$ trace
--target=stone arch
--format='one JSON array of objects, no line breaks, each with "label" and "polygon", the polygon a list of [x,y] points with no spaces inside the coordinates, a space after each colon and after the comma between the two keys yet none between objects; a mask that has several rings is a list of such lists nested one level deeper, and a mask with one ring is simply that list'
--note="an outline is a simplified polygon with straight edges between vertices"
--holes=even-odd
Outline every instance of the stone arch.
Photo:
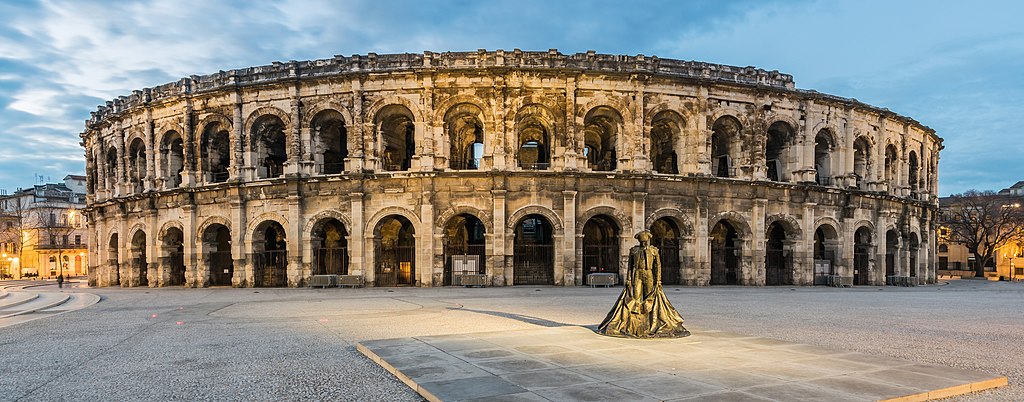
[{"label": "stone arch", "polygon": [[592,99],[578,108],[576,114],[577,119],[581,119],[585,120],[587,116],[597,109],[604,107],[608,108],[617,112],[623,125],[627,127],[634,121],[635,117],[626,100],[621,97],[611,96],[601,93]]},{"label": "stone arch", "polygon": [[337,210],[329,209],[318,212],[308,219],[302,229],[302,233],[308,236],[311,233],[317,230],[320,225],[329,219],[336,219],[344,225],[346,229],[350,231],[352,227],[351,221],[348,216],[347,216]]},{"label": "stone arch", "polygon": [[135,236],[137,232],[141,231],[145,234],[150,233],[150,230],[147,225],[141,222],[138,222],[132,226],[128,231],[128,236],[124,239],[130,243]]},{"label": "stone arch", "polygon": [[184,230],[184,226],[179,221],[175,220],[169,220],[163,224],[158,232],[157,239],[162,239],[166,236],[168,231],[172,228],[178,229],[182,233],[188,233]]},{"label": "stone arch", "polygon": [[211,216],[202,221],[202,222],[198,227],[195,234],[196,238],[202,238],[203,234],[209,227],[215,224],[222,225],[232,231],[232,225],[230,220],[221,216]]},{"label": "stone arch", "polygon": [[124,137],[124,143],[126,147],[130,147],[130,146],[135,140],[139,140],[145,145],[148,151],[149,145],[147,142],[143,132],[135,128],[135,126],[131,126],[133,127],[123,131],[127,134]]},{"label": "stone arch", "polygon": [[400,105],[409,110],[412,115],[414,122],[422,122],[426,121],[423,110],[419,107],[418,103],[415,103],[405,97],[396,95],[387,95],[373,102],[366,110],[364,116],[370,117],[369,121],[376,121],[380,112],[385,108],[392,105]]},{"label": "stone arch", "polygon": [[380,210],[371,217],[366,223],[365,230],[369,231],[365,236],[372,238],[378,235],[377,231],[382,220],[387,217],[394,215],[400,216],[408,220],[413,225],[413,229],[416,236],[422,236],[431,232],[422,230],[421,221],[416,213],[409,209],[396,206],[389,206]]},{"label": "stone arch", "polygon": [[752,233],[746,218],[738,212],[732,211],[725,211],[717,214],[711,217],[708,222],[709,222],[708,229],[713,228],[719,222],[724,220],[730,224],[737,231],[740,238],[744,240],[750,238]]},{"label": "stone arch", "polygon": [[468,205],[457,205],[449,208],[438,214],[434,224],[436,229],[443,230],[451,219],[459,215],[464,214],[472,215],[480,219],[484,226],[487,234],[494,234],[493,221],[493,216],[487,211]]},{"label": "stone arch", "polygon": [[579,215],[576,221],[578,224],[575,230],[577,235],[583,234],[585,224],[592,218],[599,215],[609,216],[620,229],[620,233],[624,236],[633,236],[635,233],[632,227],[632,223],[629,217],[616,208],[609,206],[596,206],[591,208]]},{"label": "stone arch", "polygon": [[745,129],[750,126],[748,118],[745,111],[742,109],[730,106],[717,106],[707,114],[707,126],[709,130],[713,127],[715,123],[721,119],[726,117],[734,119],[739,123],[740,129],[739,134],[742,134]]},{"label": "stone arch", "polygon": [[[800,125],[798,121],[794,118],[788,115],[769,112],[765,117],[765,121],[769,123],[764,127],[770,127],[777,123],[784,123],[788,125],[792,130],[794,137],[799,135],[799,129]],[[792,138],[791,141],[795,142],[796,138]]]},{"label": "stone arch", "polygon": [[[675,106],[677,102],[665,100],[649,106],[644,114],[644,119],[643,124],[648,127],[652,125],[655,120],[655,117],[666,112],[670,112],[678,117],[679,121],[684,122],[688,122],[691,120],[688,115],[682,112],[680,108]],[[685,129],[685,124],[679,127]]]},{"label": "stone arch", "polygon": [[675,223],[681,232],[680,235],[684,237],[693,236],[695,232],[693,226],[681,210],[673,208],[661,208],[650,214],[645,221],[644,229],[649,229],[656,221],[663,218],[667,218]]},{"label": "stone arch", "polygon": [[564,229],[562,221],[552,210],[546,207],[535,205],[529,205],[521,208],[509,215],[506,222],[507,233],[514,233],[516,224],[526,216],[535,214],[543,217],[551,223],[554,229],[554,231],[560,234]]},{"label": "stone arch", "polygon": [[[251,131],[255,123],[262,118],[269,115],[277,117],[283,124],[286,137],[290,140],[292,135],[292,123],[289,114],[279,108],[272,106],[264,106],[256,109],[248,114],[243,125],[243,131],[244,135],[251,136]],[[249,138],[249,142],[251,142],[252,138]]]},{"label": "stone arch", "polygon": [[813,227],[815,231],[823,225],[827,225],[831,227],[840,238],[843,232],[841,223],[835,219],[831,217],[826,216],[815,219]]},{"label": "stone arch", "polygon": [[859,229],[861,228],[865,228],[865,227],[874,234],[875,232],[875,227],[874,223],[869,220],[859,220],[854,223],[854,232]]},{"label": "stone arch", "polygon": [[679,151],[685,142],[685,135],[688,121],[676,110],[665,107],[658,107],[654,115],[649,118],[646,143],[652,170],[664,174],[677,174],[679,170]]},{"label": "stone arch", "polygon": [[624,138],[629,121],[624,118],[620,110],[602,103],[588,110],[583,118],[583,126],[581,130],[584,147],[583,154],[586,158],[589,167],[596,171],[614,171],[618,169],[618,160],[620,156],[625,154],[629,148]]},{"label": "stone arch", "polygon": [[196,126],[196,142],[201,144],[201,139],[199,137],[203,134],[209,125],[216,124],[220,124],[226,127],[227,130],[232,137],[234,136],[233,125],[231,119],[219,113],[212,113],[202,118]]},{"label": "stone arch", "polygon": [[436,127],[440,127],[444,125],[446,117],[453,109],[461,104],[467,104],[475,106],[481,113],[482,122],[485,126],[485,130],[489,132],[494,131],[493,122],[494,124],[494,116],[491,110],[487,106],[489,105],[484,100],[476,96],[469,94],[456,94],[445,99],[435,104],[433,109],[441,113],[435,113],[433,117],[432,124]]},{"label": "stone arch", "polygon": [[312,127],[313,122],[319,113],[327,111],[334,111],[341,115],[342,119],[348,125],[352,125],[355,121],[349,108],[334,99],[326,99],[314,103],[304,109],[304,113],[301,124],[301,127]]},{"label": "stone arch", "polygon": [[[511,136],[505,145],[506,153],[515,156],[515,164],[521,167],[538,169],[550,163],[555,145],[562,141],[573,141],[562,137],[565,131],[553,109],[542,102],[527,103],[516,110],[513,118]],[[525,146],[531,142],[536,142],[530,147]]]},{"label": "stone arch", "polygon": [[794,216],[786,214],[774,214],[765,218],[765,226],[766,230],[774,223],[779,223],[786,231],[787,236],[791,236],[795,239],[801,239],[803,234],[800,225],[799,220],[794,217]]},{"label": "stone arch", "polygon": [[493,125],[488,118],[487,113],[479,104],[468,101],[454,104],[443,110],[443,114],[438,114],[435,119],[435,127],[441,127],[440,141],[441,152],[447,160],[447,168],[457,170],[480,169],[479,162],[484,158],[484,147],[493,141]]},{"label": "stone arch", "polygon": [[834,148],[839,146],[842,142],[840,140],[839,135],[840,131],[834,124],[823,121],[815,125],[813,129],[810,132],[816,137],[823,132],[828,136],[828,140],[832,146],[834,152]]},{"label": "stone arch", "polygon": [[180,118],[176,118],[174,119],[166,119],[155,125],[153,133],[159,138],[154,139],[159,143],[162,143],[163,138],[168,132],[173,131],[180,133],[184,138],[185,128]]},{"label": "stone arch", "polygon": [[290,227],[287,218],[280,214],[275,212],[264,212],[248,220],[248,224],[245,232],[241,234],[244,238],[246,243],[251,243],[254,234],[260,225],[261,225],[267,221],[273,221],[279,224],[285,230],[287,239],[290,239],[289,233],[287,233]]}]

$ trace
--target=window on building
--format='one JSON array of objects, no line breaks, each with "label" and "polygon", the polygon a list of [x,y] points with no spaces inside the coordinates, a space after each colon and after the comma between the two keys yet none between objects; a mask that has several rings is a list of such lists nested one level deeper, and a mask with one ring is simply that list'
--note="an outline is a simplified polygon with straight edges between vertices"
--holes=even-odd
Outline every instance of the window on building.
[{"label": "window on building", "polygon": [[1015,268],[1014,276],[1024,276],[1024,268]]},{"label": "window on building", "polygon": [[62,242],[63,245],[68,245],[69,243],[69,235],[63,235]]},{"label": "window on building", "polygon": [[81,243],[81,235],[75,235],[75,245],[80,245]]},{"label": "window on building", "polygon": [[56,235],[51,235],[50,238],[50,245],[54,245],[58,244]]}]

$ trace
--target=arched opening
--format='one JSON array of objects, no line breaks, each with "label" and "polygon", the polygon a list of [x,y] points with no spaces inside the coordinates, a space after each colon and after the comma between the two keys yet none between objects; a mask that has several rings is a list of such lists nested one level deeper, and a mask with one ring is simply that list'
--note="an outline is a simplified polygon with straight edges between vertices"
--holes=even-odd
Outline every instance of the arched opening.
[{"label": "arched opening", "polygon": [[920,167],[917,155],[915,151],[910,151],[908,154],[908,183],[912,194],[916,195],[920,188],[919,177],[919,173]]},{"label": "arched opening", "polygon": [[348,155],[348,141],[346,124],[343,117],[339,112],[332,110],[326,110],[317,114],[312,121],[313,134],[317,152],[316,158],[322,174],[336,174],[344,172],[345,168],[344,162]]},{"label": "arched opening", "polygon": [[416,252],[415,232],[412,223],[404,217],[399,215],[391,215],[380,221],[375,231],[375,248],[376,252],[375,285],[382,286],[416,285],[417,281],[415,261]]},{"label": "arched opening", "polygon": [[769,227],[767,233],[765,262],[766,274],[765,285],[769,286],[792,285],[793,283],[791,263],[790,263],[785,246],[788,239],[785,228],[778,222],[773,222]]},{"label": "arched opening", "polygon": [[314,253],[313,275],[348,275],[349,261],[347,242],[348,233],[343,223],[336,219],[330,218],[317,225],[312,234],[312,241],[315,248]]},{"label": "arched opening", "polygon": [[741,253],[738,234],[733,225],[723,219],[715,225],[710,233],[711,263],[711,285],[739,285],[740,276],[739,257]]},{"label": "arched opening", "polygon": [[681,233],[678,226],[672,219],[666,218],[660,218],[652,224],[650,230],[652,234],[652,245],[658,248],[661,259],[662,270],[661,271],[661,280],[664,285],[681,285],[681,264],[680,259]]},{"label": "arched opening", "polygon": [[676,147],[676,143],[681,136],[682,127],[686,126],[683,120],[677,113],[670,111],[662,111],[653,117],[650,135],[650,140],[651,158],[653,169],[656,173],[671,174],[679,174]]},{"label": "arched opening", "polygon": [[409,109],[401,105],[388,105],[379,111],[375,119],[375,126],[379,130],[382,149],[382,168],[386,171],[404,171],[410,169],[412,160],[415,154],[415,128],[413,114]]},{"label": "arched opening", "polygon": [[231,286],[234,274],[233,269],[233,261],[231,249],[231,238],[230,229],[223,225],[219,224],[213,224],[206,228],[202,236],[205,265],[208,270],[210,286]]},{"label": "arched opening", "polygon": [[513,285],[554,285],[554,257],[553,228],[550,222],[541,215],[531,214],[521,219],[515,228],[514,249],[514,259]]},{"label": "arched opening", "polygon": [[918,255],[920,244],[918,237],[916,233],[911,233],[909,237],[908,246],[908,260],[909,258],[908,277],[915,278],[910,281],[912,285],[917,283],[914,281],[918,275]]},{"label": "arched opening", "polygon": [[112,234],[108,243],[107,255],[108,257],[107,264],[112,275],[111,284],[116,285],[121,285],[119,258],[118,233]]},{"label": "arched opening", "polygon": [[868,285],[870,280],[871,274],[869,266],[872,238],[871,231],[866,227],[859,227],[855,233],[854,238],[854,278],[853,283],[856,285]]},{"label": "arched opening", "polygon": [[164,184],[165,188],[177,188],[181,183],[181,174],[184,168],[184,150],[183,141],[181,135],[175,131],[170,131],[165,133],[161,142],[160,150],[161,166],[162,170],[161,175],[164,180]]},{"label": "arched opening", "polygon": [[838,235],[835,228],[830,225],[825,224],[818,227],[815,232],[814,237],[814,285],[825,285],[829,284],[829,277],[836,274],[835,264],[838,250]]},{"label": "arched opening", "polygon": [[146,237],[145,233],[141,229],[133,235],[130,245],[130,260],[131,274],[138,276],[138,286],[148,286],[148,265]]},{"label": "arched opening", "polygon": [[259,117],[253,125],[250,136],[251,140],[251,150],[254,154],[253,163],[257,169],[257,177],[262,178],[273,178],[282,176],[284,172],[283,168],[288,158],[287,149],[287,136],[285,132],[286,126],[280,118],[274,115],[268,114]]},{"label": "arched opening", "polygon": [[517,160],[520,168],[526,170],[545,170],[549,168],[552,145],[553,131],[553,118],[547,108],[539,105],[525,106],[516,116],[516,130],[519,141],[517,155]]},{"label": "arched opening", "polygon": [[86,154],[87,162],[86,166],[87,180],[86,185],[88,194],[95,194],[97,189],[98,181],[97,183],[98,176],[97,172],[99,168],[98,162],[93,151],[90,146],[88,149]]},{"label": "arched opening", "polygon": [[818,185],[832,185],[832,154],[834,147],[834,142],[829,131],[822,129],[817,134],[815,138],[815,180]]},{"label": "arched opening", "polygon": [[865,189],[865,182],[868,178],[871,166],[870,159],[870,144],[863,136],[854,141],[854,173],[856,182],[854,184],[854,188],[859,189]]},{"label": "arched opening", "polygon": [[204,173],[206,183],[219,183],[227,181],[229,177],[230,151],[230,135],[227,128],[218,123],[213,123],[205,126],[200,142],[201,169]]},{"label": "arched opening", "polygon": [[735,177],[735,173],[733,170],[733,144],[737,142],[739,138],[741,127],[739,121],[730,116],[725,116],[718,119],[712,126],[711,143],[711,154],[712,174],[717,177]]},{"label": "arched opening", "polygon": [[895,230],[888,230],[886,233],[886,269],[885,273],[888,284],[893,284],[894,279],[893,278],[896,274],[896,259],[898,254],[899,244],[899,233]]},{"label": "arched opening", "polygon": [[584,120],[584,147],[583,154],[587,158],[589,169],[596,171],[615,171],[617,164],[616,145],[618,133],[622,123],[622,119],[618,112],[611,108],[602,106],[594,109],[589,112]]},{"label": "arched opening", "polygon": [[889,186],[890,192],[894,190],[896,186],[896,182],[895,181],[898,176],[898,154],[894,145],[890,144],[886,147],[885,154],[885,179]]},{"label": "arched opening", "polygon": [[48,261],[49,277],[53,278],[57,276],[57,260],[56,256],[49,256]]},{"label": "arched opening", "polygon": [[477,106],[463,103],[455,106],[446,113],[445,120],[445,130],[449,139],[449,168],[456,170],[472,170],[479,169],[481,160],[483,156],[484,127],[481,119],[482,113]]},{"label": "arched opening", "polygon": [[605,215],[597,215],[587,220],[583,229],[582,251],[584,275],[599,273],[609,273],[618,274],[620,266],[619,234],[620,229],[613,219]]},{"label": "arched opening", "polygon": [[74,261],[74,275],[79,276],[86,274],[83,270],[82,257],[81,255],[76,255]]},{"label": "arched opening", "polygon": [[161,248],[163,269],[169,273],[167,286],[180,286],[185,285],[185,280],[184,248],[183,244],[184,236],[180,229],[172,227],[168,229],[163,238]]},{"label": "arched opening", "polygon": [[117,155],[117,149],[112,146],[107,151],[105,159],[105,188],[112,190],[119,181],[117,174],[117,168],[119,159]]},{"label": "arched opening", "polygon": [[445,286],[462,284],[457,278],[459,275],[482,274],[486,272],[486,250],[485,227],[482,221],[472,214],[459,214],[449,220],[444,230],[442,239],[444,256],[444,275],[443,282]]},{"label": "arched opening", "polygon": [[254,273],[254,287],[287,287],[287,245],[286,232],[280,223],[273,221],[263,221],[257,228],[253,235]]},{"label": "arched opening", "polygon": [[142,138],[136,138],[129,144],[128,165],[128,180],[135,192],[141,192],[143,182],[147,174],[146,148]]},{"label": "arched opening", "polygon": [[767,138],[765,151],[766,171],[766,179],[773,181],[789,181],[788,167],[788,159],[789,145],[795,136],[793,128],[786,122],[779,121],[772,124],[767,131]]}]

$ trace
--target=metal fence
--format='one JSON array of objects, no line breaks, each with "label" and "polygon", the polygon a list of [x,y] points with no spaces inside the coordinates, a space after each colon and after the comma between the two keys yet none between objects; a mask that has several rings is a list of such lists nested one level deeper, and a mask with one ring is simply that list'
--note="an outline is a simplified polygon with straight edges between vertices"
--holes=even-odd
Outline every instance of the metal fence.
[{"label": "metal fence", "polygon": [[444,270],[443,285],[448,286],[453,284],[453,277],[452,256],[459,255],[474,255],[479,256],[479,260],[478,273],[482,274],[486,272],[486,245],[481,244],[477,245],[472,245],[459,244],[455,245],[448,245],[444,247]]},{"label": "metal fence", "polygon": [[277,250],[275,251],[267,251],[255,255],[253,264],[254,272],[254,285],[257,287],[282,287],[287,286],[287,255],[285,250]]},{"label": "metal fence", "polygon": [[314,259],[315,263],[313,269],[313,275],[347,275],[348,271],[349,259],[347,247],[329,247],[327,248],[319,248],[314,250]]},{"label": "metal fence", "polygon": [[180,286],[185,284],[185,272],[184,257],[182,253],[178,252],[174,252],[167,256],[165,262],[170,269],[170,272],[168,284],[170,286]]},{"label": "metal fence", "polygon": [[385,248],[378,244],[375,248],[376,263],[375,272],[375,286],[383,286],[415,285],[415,246],[401,246]]},{"label": "metal fence", "polygon": [[232,285],[233,265],[232,255],[230,250],[225,250],[210,253],[209,267],[210,271],[210,285],[215,286],[228,286]]},{"label": "metal fence", "polygon": [[619,255],[619,247],[616,245],[585,245],[583,247],[583,267],[584,275],[595,273],[618,273],[620,260]]},{"label": "metal fence", "polygon": [[554,245],[514,245],[514,278],[513,285],[549,285],[553,284],[553,277]]},{"label": "metal fence", "polygon": [[681,284],[680,271],[681,265],[679,257],[679,249],[678,244],[669,243],[659,246],[658,248],[661,259],[661,280],[664,285],[677,285]]}]

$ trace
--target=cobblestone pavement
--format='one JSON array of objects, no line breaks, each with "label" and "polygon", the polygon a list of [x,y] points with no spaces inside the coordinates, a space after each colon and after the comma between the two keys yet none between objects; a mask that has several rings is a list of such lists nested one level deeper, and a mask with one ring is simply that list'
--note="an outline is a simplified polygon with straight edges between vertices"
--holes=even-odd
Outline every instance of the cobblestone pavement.
[{"label": "cobblestone pavement", "polygon": [[[534,287],[502,288],[236,289],[141,289],[103,288],[74,290],[103,296],[99,303],[77,311],[0,328],[0,400],[389,400],[420,400],[419,396],[353,349],[353,342],[387,338],[597,324],[611,306],[621,289]],[[704,328],[1008,375],[1011,386],[957,398],[966,401],[1024,401],[1024,341],[1024,285],[960,279],[945,285],[910,288],[860,287],[849,289],[776,287],[770,288],[721,287],[665,289],[692,328]]]}]

